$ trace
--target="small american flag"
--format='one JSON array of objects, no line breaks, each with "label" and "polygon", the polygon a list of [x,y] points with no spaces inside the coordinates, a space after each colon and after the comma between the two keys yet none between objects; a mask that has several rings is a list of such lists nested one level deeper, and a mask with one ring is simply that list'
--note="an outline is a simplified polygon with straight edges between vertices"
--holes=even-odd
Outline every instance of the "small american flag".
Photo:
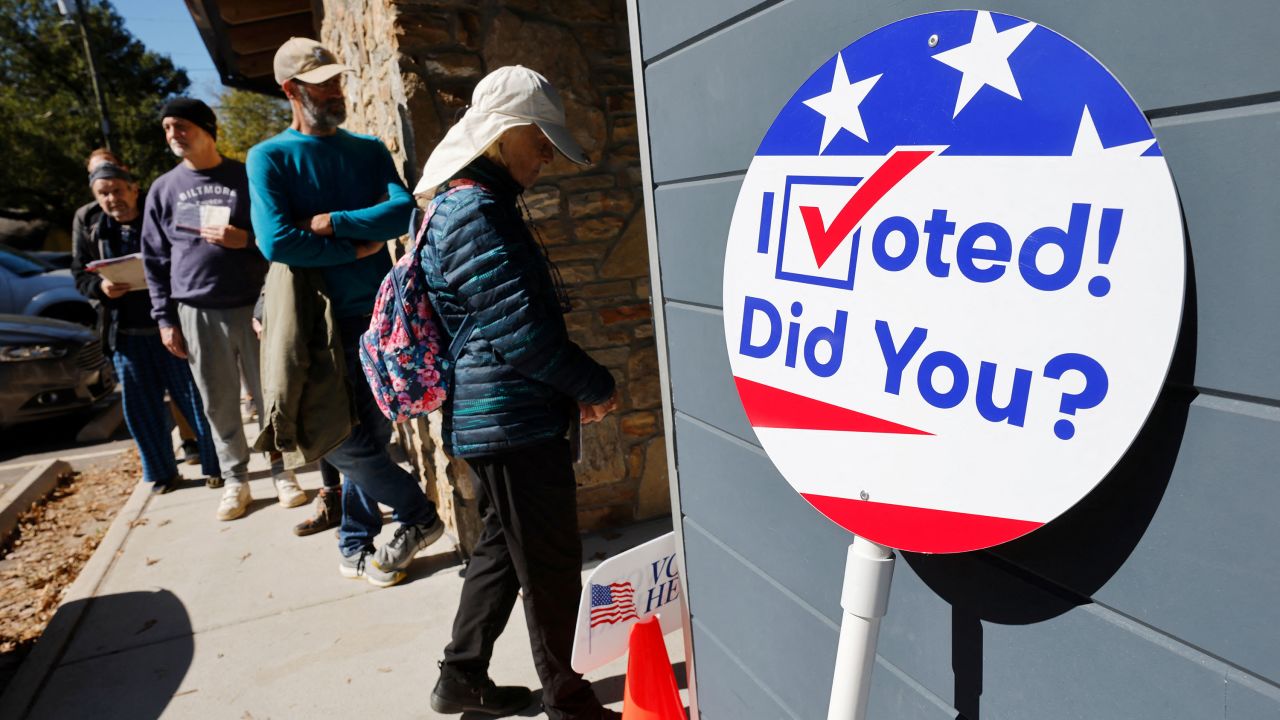
[{"label": "small american flag", "polygon": [[611,624],[630,619],[638,619],[635,609],[634,600],[634,591],[630,582],[624,582],[605,585],[591,584],[591,595],[590,628],[602,624]]}]

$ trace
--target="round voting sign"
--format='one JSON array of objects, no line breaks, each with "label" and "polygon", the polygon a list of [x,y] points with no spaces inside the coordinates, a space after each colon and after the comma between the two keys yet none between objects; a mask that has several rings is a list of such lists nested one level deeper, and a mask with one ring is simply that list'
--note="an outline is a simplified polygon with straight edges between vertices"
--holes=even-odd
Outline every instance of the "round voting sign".
[{"label": "round voting sign", "polygon": [[766,452],[789,483],[825,516],[858,535],[893,548],[926,552],[959,552],[1000,544],[1041,527],[1084,497],[1119,460],[1145,421],[1164,382],[1180,325],[1185,265],[1180,208],[1170,174],[1148,121],[1120,83],[1089,53],[1052,30],[1022,18],[982,11],[947,11],[912,17],[877,30],[842,49],[802,82],[766,133],[743,181],[728,239],[724,271],[724,324],[732,371],[747,416]]}]

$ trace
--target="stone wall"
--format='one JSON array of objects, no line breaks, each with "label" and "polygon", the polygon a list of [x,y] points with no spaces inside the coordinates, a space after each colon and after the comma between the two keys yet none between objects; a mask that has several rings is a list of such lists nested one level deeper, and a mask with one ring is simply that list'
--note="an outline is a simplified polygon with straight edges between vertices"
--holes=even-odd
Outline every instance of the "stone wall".
[{"label": "stone wall", "polygon": [[385,0],[325,0],[320,41],[355,71],[345,75],[344,84],[348,107],[348,119],[344,126],[348,130],[378,136],[383,140],[400,165],[402,175],[411,170],[405,146],[405,93],[398,66],[398,54],[395,43],[389,39],[395,36],[394,14]]},{"label": "stone wall", "polygon": [[[326,0],[322,41],[359,72],[348,80],[349,128],[383,137],[399,162],[411,187],[428,155],[469,102],[475,83],[492,69],[518,63],[542,72],[562,92],[570,127],[596,164],[583,170],[560,157],[525,194],[530,216],[570,289],[576,309],[566,317],[572,338],[613,371],[620,390],[620,411],[584,430],[584,457],[578,467],[580,521],[584,529],[617,525],[670,512],[657,366],[649,301],[648,263],[625,4],[620,0],[485,0],[473,2],[438,0]],[[448,459],[440,450],[438,417],[429,421],[402,428],[402,437],[411,448],[413,459],[468,549],[476,530],[466,463]]]}]

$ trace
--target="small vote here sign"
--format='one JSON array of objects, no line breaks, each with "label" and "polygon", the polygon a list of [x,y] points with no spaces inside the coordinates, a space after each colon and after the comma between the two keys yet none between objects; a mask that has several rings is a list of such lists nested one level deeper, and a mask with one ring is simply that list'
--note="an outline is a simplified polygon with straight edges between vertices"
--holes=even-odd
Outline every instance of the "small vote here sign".
[{"label": "small vote here sign", "polygon": [[891,547],[922,552],[958,552],[996,545],[1034,530],[1075,504],[1114,466],[1146,420],[1167,373],[1180,323],[1185,275],[1182,224],[1173,181],[1150,124],[1120,83],[1084,49],[1036,22],[986,11],[944,11],[912,17],[881,28],[839,51],[802,82],[766,133],[744,179],[731,224],[724,268],[724,336],[737,389],[759,441],[785,478],[820,512],[856,534]]},{"label": "small vote here sign", "polygon": [[671,532],[605,560],[593,570],[583,587],[571,660],[572,668],[581,673],[587,673],[620,657],[627,652],[631,627],[637,622],[657,615],[663,634],[682,627],[684,599],[674,536]]}]

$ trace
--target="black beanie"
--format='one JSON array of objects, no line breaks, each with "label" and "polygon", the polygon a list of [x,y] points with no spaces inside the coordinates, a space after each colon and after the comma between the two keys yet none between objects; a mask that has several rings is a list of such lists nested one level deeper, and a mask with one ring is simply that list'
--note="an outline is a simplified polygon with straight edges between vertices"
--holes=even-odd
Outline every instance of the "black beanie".
[{"label": "black beanie", "polygon": [[215,114],[209,106],[200,100],[192,98],[179,97],[169,101],[161,111],[161,118],[174,117],[184,119],[189,121],[205,130],[216,140],[217,136],[217,119]]}]

